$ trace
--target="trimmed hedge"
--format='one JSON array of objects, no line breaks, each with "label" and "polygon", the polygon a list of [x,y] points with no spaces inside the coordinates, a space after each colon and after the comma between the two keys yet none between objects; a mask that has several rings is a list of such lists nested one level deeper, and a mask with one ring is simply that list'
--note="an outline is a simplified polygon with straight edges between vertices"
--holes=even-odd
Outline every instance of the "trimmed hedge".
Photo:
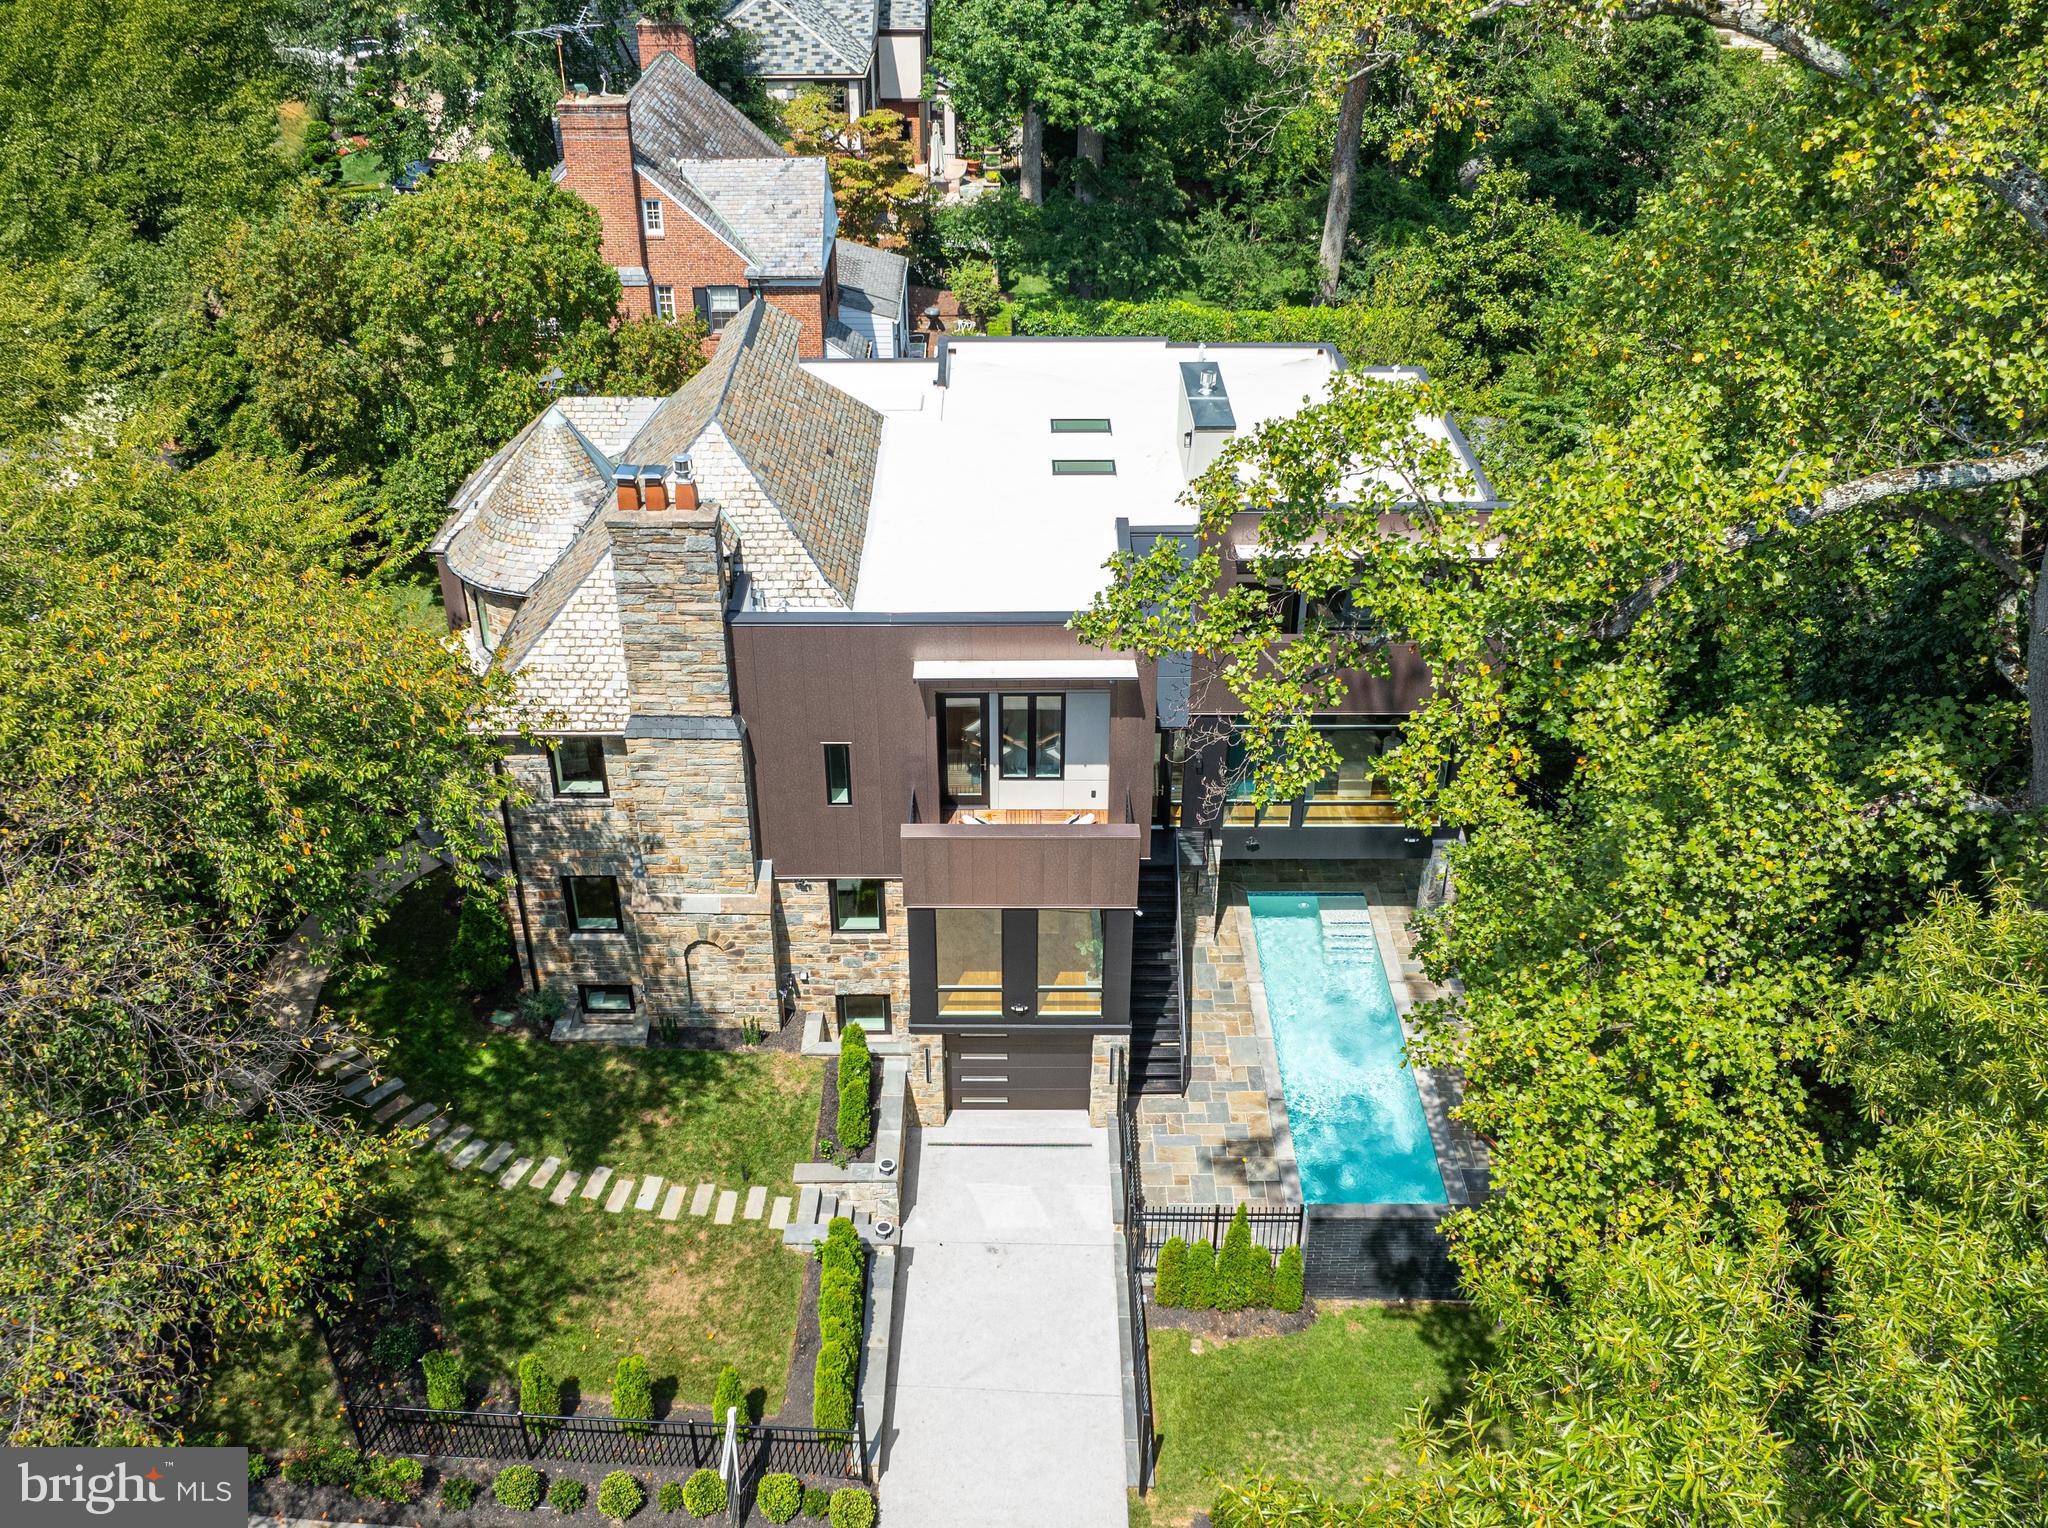
[{"label": "trimmed hedge", "polygon": [[682,1510],[685,1504],[685,1493],[682,1483],[672,1481],[662,1484],[657,1494],[657,1500],[660,1510],[664,1513],[672,1513]]},{"label": "trimmed hedge", "polygon": [[849,1151],[858,1151],[868,1144],[872,1136],[872,1057],[866,1032],[857,1024],[843,1028],[836,1073],[837,1094],[836,1135],[838,1142]]},{"label": "trimmed hedge", "polygon": [[796,1476],[786,1473],[775,1473],[764,1477],[757,1488],[756,1503],[764,1516],[773,1524],[784,1524],[796,1517],[803,1504],[805,1490]]},{"label": "trimmed hedge", "polygon": [[727,1490],[724,1482],[714,1470],[700,1467],[686,1482],[683,1491],[684,1503],[693,1516],[700,1519],[710,1518],[724,1512],[727,1502]]},{"label": "trimmed hedge", "polygon": [[280,1473],[285,1481],[295,1484],[336,1487],[349,1487],[361,1466],[362,1457],[359,1451],[351,1447],[316,1445],[289,1450],[282,1461]]},{"label": "trimmed hedge", "polygon": [[[615,1371],[610,1401],[613,1416],[624,1421],[643,1423],[652,1419],[654,1414],[651,1381],[644,1356],[630,1353],[620,1360]],[[645,1433],[650,1429],[641,1426],[626,1428],[628,1432]]]},{"label": "trimmed hedge", "polygon": [[580,1510],[584,1505],[589,1492],[584,1481],[571,1477],[559,1477],[550,1486],[546,1496],[550,1506],[565,1514]]},{"label": "trimmed hedge", "polygon": [[862,1280],[867,1253],[848,1217],[833,1219],[818,1254],[822,1266],[818,1302],[821,1344],[814,1368],[813,1425],[822,1428],[847,1429],[854,1425],[858,1371],[862,1342]]},{"label": "trimmed hedge", "polygon": [[712,1402],[713,1421],[720,1427],[724,1426],[729,1410],[738,1409],[740,1426],[745,1428],[747,1421],[747,1409],[744,1391],[737,1367],[729,1364],[722,1368],[716,1380]]},{"label": "trimmed hedge", "polygon": [[1157,1260],[1154,1283],[1154,1300],[1160,1307],[1177,1307],[1183,1304],[1185,1297],[1186,1262],[1188,1250],[1185,1240],[1177,1236],[1168,1239],[1161,1248]]},{"label": "trimmed hedge", "polygon": [[847,1487],[834,1492],[832,1496],[829,1517],[831,1528],[873,1528],[876,1521],[876,1505],[873,1496],[863,1488]]},{"label": "trimmed hedge", "polygon": [[806,1487],[803,1494],[803,1515],[809,1518],[822,1519],[829,1517],[831,1499],[831,1493],[824,1488]]},{"label": "trimmed hedge", "polygon": [[559,1416],[561,1385],[542,1358],[536,1354],[527,1354],[521,1358],[518,1367],[520,1410],[529,1415],[550,1417]]},{"label": "trimmed hedge", "polygon": [[536,1469],[527,1465],[513,1465],[499,1472],[493,1483],[493,1496],[502,1505],[513,1510],[531,1510],[537,1506],[542,1496],[542,1477]]},{"label": "trimmed hedge", "polygon": [[466,1394],[462,1363],[456,1355],[443,1351],[432,1351],[421,1356],[419,1363],[425,1377],[428,1406],[434,1410],[463,1411]]},{"label": "trimmed hedge", "polygon": [[607,1474],[600,1483],[597,1502],[599,1513],[612,1522],[621,1522],[637,1513],[645,1503],[645,1493],[637,1479],[626,1471],[616,1470]]},{"label": "trimmed hedge", "polygon": [[1305,1276],[1303,1251],[1299,1246],[1292,1246],[1282,1251],[1273,1280],[1272,1308],[1286,1313],[1299,1311],[1303,1305]]},{"label": "trimmed hedge", "polygon": [[1194,1243],[1189,1252],[1185,1275],[1185,1304],[1189,1309],[1201,1310],[1213,1308],[1216,1302],[1216,1263],[1214,1249],[1205,1241]]}]

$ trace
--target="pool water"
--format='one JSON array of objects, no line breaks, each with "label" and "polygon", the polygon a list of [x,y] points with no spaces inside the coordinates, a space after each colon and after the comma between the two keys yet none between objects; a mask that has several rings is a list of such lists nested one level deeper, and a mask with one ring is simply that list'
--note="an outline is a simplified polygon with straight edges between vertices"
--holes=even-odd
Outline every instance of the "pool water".
[{"label": "pool water", "polygon": [[1448,1200],[1413,1074],[1403,1064],[1404,1036],[1363,897],[1253,894],[1248,898],[1304,1199],[1311,1204],[1444,1203]]}]

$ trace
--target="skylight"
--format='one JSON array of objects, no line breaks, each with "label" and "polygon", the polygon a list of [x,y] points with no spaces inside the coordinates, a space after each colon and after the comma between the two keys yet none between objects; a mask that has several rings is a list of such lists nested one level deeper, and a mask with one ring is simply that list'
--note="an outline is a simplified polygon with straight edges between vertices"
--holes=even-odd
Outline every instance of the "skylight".
[{"label": "skylight", "polygon": [[1109,418],[1091,418],[1074,417],[1070,418],[1053,418],[1050,422],[1051,431],[1056,434],[1071,433],[1111,433],[1111,422]]},{"label": "skylight", "polygon": [[1115,475],[1117,463],[1112,459],[1053,459],[1052,464],[1053,475]]}]

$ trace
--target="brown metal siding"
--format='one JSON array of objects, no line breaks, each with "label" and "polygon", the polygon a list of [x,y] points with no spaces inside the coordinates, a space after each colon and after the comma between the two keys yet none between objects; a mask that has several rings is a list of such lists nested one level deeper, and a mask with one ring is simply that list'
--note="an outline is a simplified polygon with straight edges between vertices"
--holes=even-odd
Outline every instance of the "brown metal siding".
[{"label": "brown metal siding", "polygon": [[906,907],[1134,908],[1148,827],[1118,823],[1094,826],[945,826],[918,823],[902,827],[902,871]]},{"label": "brown metal siding", "polygon": [[[894,877],[903,873],[902,830],[914,790],[924,823],[934,824],[939,813],[936,721],[929,693],[914,682],[911,671],[918,660],[961,659],[1102,658],[1058,624],[940,625],[774,624],[744,620],[731,626],[736,697],[745,722],[753,764],[762,856],[773,860],[777,877]],[[1151,664],[1140,662],[1140,683],[1111,686],[1110,810],[1120,821],[1127,792],[1139,820],[1149,816],[1157,681]],[[829,741],[851,745],[853,802],[849,807],[826,804],[821,744]],[[1060,905],[1133,905],[1136,869],[1132,860],[1132,894],[1124,900]]]}]

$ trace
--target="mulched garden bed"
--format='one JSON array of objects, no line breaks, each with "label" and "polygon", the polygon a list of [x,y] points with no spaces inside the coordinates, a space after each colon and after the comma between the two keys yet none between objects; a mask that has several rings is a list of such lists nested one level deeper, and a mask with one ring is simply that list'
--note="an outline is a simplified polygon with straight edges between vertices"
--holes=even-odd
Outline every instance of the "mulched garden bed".
[{"label": "mulched garden bed", "polygon": [[1289,1313],[1266,1309],[1248,1309],[1232,1312],[1160,1306],[1148,1299],[1145,1313],[1148,1328],[1165,1328],[1186,1331],[1206,1340],[1225,1341],[1254,1337],[1290,1335],[1306,1331],[1315,1321],[1314,1301],[1305,1300],[1301,1311]]},{"label": "mulched garden bed", "polygon": [[[820,1101],[818,1126],[814,1138],[813,1159],[822,1162],[838,1162],[841,1156],[824,1150],[824,1142],[837,1142],[837,1073],[839,1058],[834,1056],[827,1059]],[[844,1153],[845,1162],[872,1162],[876,1158],[872,1118],[868,1144],[858,1152]]]}]

